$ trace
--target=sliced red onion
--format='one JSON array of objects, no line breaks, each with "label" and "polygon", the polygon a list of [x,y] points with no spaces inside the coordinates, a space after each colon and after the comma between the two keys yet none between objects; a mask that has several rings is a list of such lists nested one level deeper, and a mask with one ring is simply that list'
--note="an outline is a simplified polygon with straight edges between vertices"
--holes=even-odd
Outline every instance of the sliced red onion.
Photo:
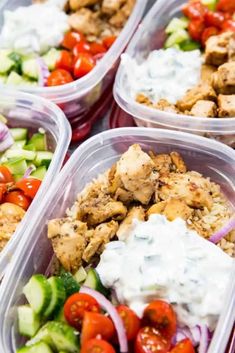
[{"label": "sliced red onion", "polygon": [[192,328],[190,328],[191,336],[192,334],[192,338],[193,344],[194,342],[196,346],[197,345],[200,343],[201,335],[201,331],[199,326],[198,325]]},{"label": "sliced red onion", "polygon": [[199,326],[201,334],[200,342],[198,350],[198,353],[206,353],[208,348],[210,339],[209,330],[207,326],[205,325],[201,325]]},{"label": "sliced red onion", "polygon": [[81,293],[85,293],[94,297],[101,306],[110,316],[113,322],[117,332],[120,348],[120,352],[123,353],[127,353],[128,351],[128,344],[125,329],[123,323],[123,322],[116,309],[108,299],[100,293],[90,288],[83,286],[80,290]]},{"label": "sliced red onion", "polygon": [[26,171],[25,172],[25,173],[23,177],[23,179],[28,178],[35,169],[36,169],[35,166],[31,165],[33,166],[28,167]]},{"label": "sliced red onion", "polygon": [[36,59],[39,67],[39,72],[38,85],[42,87],[44,87],[46,85],[48,76],[50,75],[50,73],[47,66],[44,61],[41,57],[39,57]]},{"label": "sliced red onion", "polygon": [[178,328],[176,334],[173,339],[172,344],[174,345],[186,338],[190,339],[191,343],[192,341],[193,346],[198,346],[200,342],[201,337],[201,333],[199,327],[197,326],[193,327],[195,328],[182,327]]},{"label": "sliced red onion", "polygon": [[212,235],[208,240],[216,244],[217,243],[223,238],[227,235],[234,229],[235,229],[235,216],[234,216],[218,231]]},{"label": "sliced red onion", "polygon": [[0,122],[0,152],[2,152],[9,148],[14,142],[14,141],[8,128],[4,123]]}]

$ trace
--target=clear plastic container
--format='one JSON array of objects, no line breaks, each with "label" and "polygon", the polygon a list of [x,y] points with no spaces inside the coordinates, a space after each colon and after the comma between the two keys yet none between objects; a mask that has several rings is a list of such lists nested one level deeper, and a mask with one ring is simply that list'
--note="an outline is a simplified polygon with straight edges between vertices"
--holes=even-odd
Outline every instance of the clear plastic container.
[{"label": "clear plastic container", "polygon": [[[233,207],[235,208],[235,155],[232,149],[215,141],[189,134],[157,129],[129,128],[123,128],[106,131],[88,140],[77,149],[69,160],[43,201],[39,208],[38,217],[29,226],[25,233],[14,259],[9,268],[0,287],[0,352],[13,353],[22,343],[22,339],[17,332],[16,319],[16,307],[25,301],[22,292],[22,288],[33,273],[45,273],[49,266],[53,253],[50,242],[47,238],[47,221],[54,218],[63,217],[67,208],[71,207],[76,198],[77,193],[81,191],[87,183],[111,166],[131,144],[138,143],[147,150],[155,149],[158,153],[169,152],[173,150],[180,152],[190,168],[197,170],[212,178],[216,182],[220,184],[223,190],[229,198]],[[234,319],[235,266],[232,274],[222,313],[208,353],[224,353]]]},{"label": "clear plastic container", "polygon": [[[31,93],[42,96],[50,100],[59,105],[66,115],[70,120],[84,116],[96,102],[105,98],[107,90],[111,89],[111,88],[118,65],[118,59],[128,43],[139,23],[147,7],[148,0],[136,0],[136,5],[123,30],[109,51],[94,69],[88,74],[82,78],[66,85],[54,87],[22,87],[22,90]],[[12,10],[20,6],[27,6],[33,3],[31,0],[0,0],[0,30],[3,24],[3,10]]]},{"label": "clear plastic container", "polygon": [[54,152],[54,155],[48,170],[41,186],[35,198],[26,214],[11,239],[0,254],[0,280],[6,270],[7,266],[12,259],[14,259],[14,252],[19,242],[29,226],[37,217],[39,205],[40,205],[45,197],[52,182],[60,170],[71,139],[71,129],[69,124],[63,113],[58,107],[42,98],[19,92],[12,92],[5,91],[0,93],[0,114],[3,114],[8,120],[8,125],[11,127],[25,127],[33,132],[42,127],[46,132],[49,149]]},{"label": "clear plastic container", "polygon": [[[142,105],[136,102],[130,97],[128,83],[122,65],[120,65],[116,77],[114,88],[114,97],[121,108],[129,114],[133,116],[138,126],[164,128],[178,130],[192,133],[216,139],[229,145],[235,148],[235,118],[211,118],[193,117],[184,115],[165,112]],[[166,38],[165,32],[165,28],[172,18],[176,16],[180,16],[182,5],[187,1],[183,0],[158,0],[145,18],[133,37],[126,51],[131,57],[135,58],[138,62],[142,62],[148,57],[149,53],[155,49],[161,49]]]}]

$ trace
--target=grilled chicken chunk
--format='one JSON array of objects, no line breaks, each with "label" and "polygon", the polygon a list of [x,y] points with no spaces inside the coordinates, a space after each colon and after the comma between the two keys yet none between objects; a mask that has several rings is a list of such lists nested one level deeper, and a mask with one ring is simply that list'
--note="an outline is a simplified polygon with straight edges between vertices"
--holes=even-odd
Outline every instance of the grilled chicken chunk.
[{"label": "grilled chicken chunk", "polygon": [[97,14],[86,8],[83,8],[69,16],[69,20],[68,21],[70,26],[74,29],[78,31],[79,31],[85,35],[91,35],[98,36],[101,32],[101,23],[99,19]]},{"label": "grilled chicken chunk", "polygon": [[160,99],[155,105],[154,103],[154,108],[158,109],[162,111],[173,113],[177,113],[179,112],[177,108],[173,104],[169,103],[166,99]]},{"label": "grilled chicken chunk", "polygon": [[136,206],[138,207],[132,207],[128,213],[126,217],[121,223],[117,232],[117,237],[118,235],[119,240],[125,241],[128,238],[130,230],[131,230],[133,220],[136,219],[143,221],[145,220],[145,210],[140,206]]},{"label": "grilled chicken chunk", "polygon": [[212,36],[207,40],[205,50],[205,60],[206,64],[210,64],[212,65],[219,66],[225,63],[228,59],[228,50],[229,42],[232,36],[232,33],[228,32],[226,32],[219,35],[213,36]]},{"label": "grilled chicken chunk", "polygon": [[219,117],[223,118],[224,117],[235,117],[235,94],[233,95],[224,95],[220,94],[218,97],[218,108],[219,106],[218,113]]},{"label": "grilled chicken chunk", "polygon": [[217,69],[217,67],[212,65],[204,64],[203,64],[201,68],[201,80],[202,82],[206,82],[211,85],[212,81],[212,75]]},{"label": "grilled chicken chunk", "polygon": [[171,221],[175,220],[177,218],[181,218],[185,220],[189,219],[193,212],[193,210],[187,205],[185,201],[179,198],[171,198],[171,199],[157,203],[150,207],[150,208],[147,212],[148,217],[152,214],[161,214],[165,215],[168,220]]},{"label": "grilled chicken chunk", "polygon": [[69,3],[71,10],[76,11],[84,7],[88,6],[93,5],[99,2],[99,0],[69,0]]},{"label": "grilled chicken chunk", "polygon": [[[127,0],[123,3],[125,4],[110,18],[109,23],[114,26],[118,28],[122,28],[130,15],[134,7],[135,3],[136,0]],[[111,1],[109,0],[108,0],[109,2]]]},{"label": "grilled chicken chunk", "polygon": [[235,61],[233,62],[229,62],[224,64],[219,67],[217,71],[213,75],[212,84],[217,93],[226,94],[235,94]]},{"label": "grilled chicken chunk", "polygon": [[126,1],[127,0],[103,0],[102,5],[102,12],[109,15],[112,15],[117,12]]},{"label": "grilled chicken chunk", "polygon": [[217,115],[217,107],[215,103],[211,101],[204,100],[200,100],[196,102],[192,108],[190,113],[192,116],[203,117],[216,117]]}]

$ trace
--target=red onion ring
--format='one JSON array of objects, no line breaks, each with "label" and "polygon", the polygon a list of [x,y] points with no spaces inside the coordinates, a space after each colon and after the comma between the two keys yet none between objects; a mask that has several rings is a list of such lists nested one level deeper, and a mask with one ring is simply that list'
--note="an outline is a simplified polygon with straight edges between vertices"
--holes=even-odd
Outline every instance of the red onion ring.
[{"label": "red onion ring", "polygon": [[208,348],[210,339],[209,335],[209,331],[207,326],[205,325],[201,325],[199,326],[201,334],[200,342],[198,350],[198,353],[206,353]]},{"label": "red onion ring", "polygon": [[28,167],[24,174],[22,179],[28,178],[32,172],[36,169],[34,166],[29,166],[31,167]]},{"label": "red onion ring", "polygon": [[10,131],[6,125],[4,123],[0,122],[0,152],[2,152],[9,148],[14,142],[14,141],[11,135]]},{"label": "red onion ring", "polygon": [[223,238],[230,232],[234,229],[235,229],[235,216],[233,216],[221,229],[212,235],[208,240],[216,244],[217,243]]},{"label": "red onion ring", "polygon": [[39,57],[36,59],[39,67],[39,72],[38,85],[42,87],[44,87],[46,85],[47,79],[50,74],[50,73],[47,66],[44,61],[41,57]]}]

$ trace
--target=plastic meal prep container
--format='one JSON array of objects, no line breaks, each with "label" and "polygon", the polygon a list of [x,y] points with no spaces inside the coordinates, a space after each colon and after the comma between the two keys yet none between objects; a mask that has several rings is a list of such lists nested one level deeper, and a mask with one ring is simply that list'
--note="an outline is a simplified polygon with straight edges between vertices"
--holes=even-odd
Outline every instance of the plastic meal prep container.
[{"label": "plastic meal prep container", "polygon": [[[138,126],[153,127],[171,129],[192,133],[216,139],[229,145],[235,148],[235,118],[211,118],[193,117],[184,115],[165,112],[142,105],[136,102],[130,97],[128,85],[125,73],[122,65],[120,65],[116,77],[114,88],[114,97],[121,108],[129,114],[133,116]],[[168,24],[173,17],[182,16],[180,9],[186,0],[158,0],[149,12],[136,32],[127,48],[126,53],[137,60],[140,63],[146,59],[151,51],[162,48],[166,38],[165,29]]]},{"label": "plastic meal prep container", "polygon": [[14,257],[14,252],[19,242],[29,226],[37,217],[38,209],[46,195],[51,185],[53,180],[59,172],[64,160],[65,155],[70,142],[71,134],[71,129],[69,124],[63,113],[58,107],[42,98],[15,91],[5,91],[0,93],[0,114],[4,115],[8,121],[8,126],[13,127],[24,127],[29,129],[29,131],[36,132],[39,128],[43,128],[46,132],[47,139],[49,150],[53,151],[54,155],[51,162],[48,170],[37,195],[27,211],[23,219],[20,223],[11,239],[0,254],[0,280],[4,273],[8,264]]},{"label": "plastic meal prep container", "polygon": [[[87,183],[109,168],[132,143],[139,143],[147,151],[153,149],[159,153],[168,152],[175,150],[181,153],[189,167],[211,177],[215,182],[219,183],[231,202],[231,206],[235,208],[235,155],[232,149],[215,141],[189,134],[184,134],[177,132],[158,129],[124,128],[104,132],[89,139],[76,150],[61,172],[59,176],[39,207],[37,216],[29,226],[25,233],[21,243],[4,279],[0,289],[0,352],[13,353],[23,343],[17,331],[16,310],[17,306],[25,301],[21,289],[34,273],[43,273],[47,272],[53,253],[50,242],[47,238],[47,221],[54,218],[63,217],[67,208],[72,206],[78,192],[82,191]],[[234,317],[235,265],[234,267],[222,313],[208,353],[223,353],[230,335]]]},{"label": "plastic meal prep container", "polygon": [[[105,99],[107,92],[112,85],[118,64],[118,59],[125,48],[138,25],[147,7],[148,0],[136,0],[136,4],[133,11],[125,25],[121,33],[111,48],[101,61],[96,66],[91,72],[82,78],[66,85],[54,87],[22,87],[22,90],[38,95],[42,96],[50,100],[59,105],[66,115],[68,119],[72,121],[75,118],[82,118],[97,101]],[[0,31],[3,24],[3,10],[12,10],[20,6],[27,6],[33,3],[31,0],[1,0],[0,5]]]}]

